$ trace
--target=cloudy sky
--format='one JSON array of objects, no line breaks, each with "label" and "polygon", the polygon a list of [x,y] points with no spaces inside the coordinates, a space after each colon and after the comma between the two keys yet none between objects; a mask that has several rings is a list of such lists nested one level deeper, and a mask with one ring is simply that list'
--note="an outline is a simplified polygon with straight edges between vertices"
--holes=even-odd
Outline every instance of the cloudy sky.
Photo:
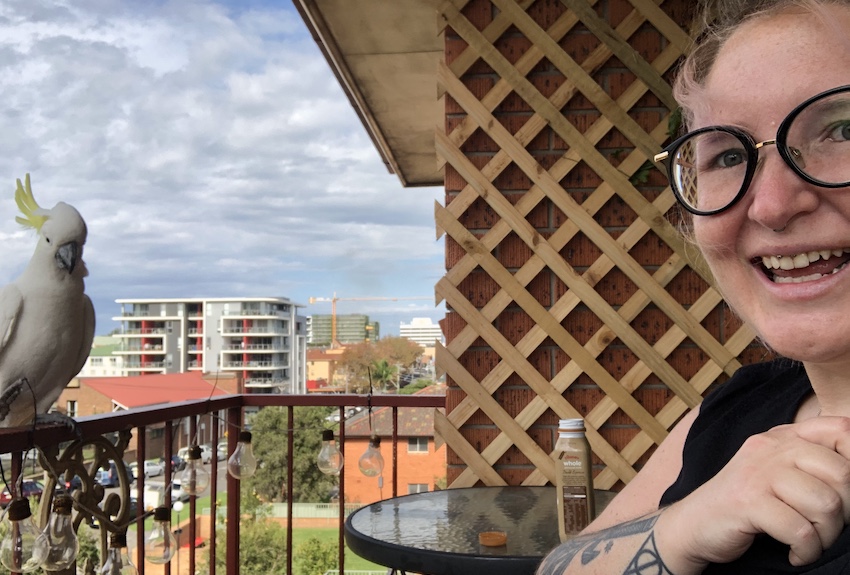
[{"label": "cloudy sky", "polygon": [[[443,273],[442,241],[435,241],[433,200],[443,200],[440,188],[405,188],[387,171],[290,0],[216,2],[211,0],[4,0],[0,5],[0,108],[0,285],[13,280],[25,266],[35,246],[34,233],[15,224],[14,181],[30,172],[35,199],[46,208],[61,200],[76,206],[88,223],[89,235],[84,256],[90,273],[86,287],[97,309],[98,335],[116,328],[117,298],[283,296],[307,305],[309,297],[433,297],[433,286]],[[339,302],[338,313],[365,313],[382,322],[382,334],[397,333],[399,321],[443,315],[431,301]],[[306,306],[303,313],[330,313],[329,302]]]}]

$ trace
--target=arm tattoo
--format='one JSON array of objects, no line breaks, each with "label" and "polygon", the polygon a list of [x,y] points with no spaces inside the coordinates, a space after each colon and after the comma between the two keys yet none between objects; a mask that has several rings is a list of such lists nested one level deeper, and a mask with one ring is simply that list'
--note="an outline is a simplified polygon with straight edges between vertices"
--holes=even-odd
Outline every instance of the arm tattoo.
[{"label": "arm tattoo", "polygon": [[538,568],[537,575],[561,575],[580,552],[582,565],[588,565],[601,554],[610,552],[615,540],[648,532],[649,535],[632,560],[623,575],[672,575],[660,557],[656,547],[652,529],[658,518],[658,514],[618,525],[602,531],[577,537],[562,544],[549,553]]}]

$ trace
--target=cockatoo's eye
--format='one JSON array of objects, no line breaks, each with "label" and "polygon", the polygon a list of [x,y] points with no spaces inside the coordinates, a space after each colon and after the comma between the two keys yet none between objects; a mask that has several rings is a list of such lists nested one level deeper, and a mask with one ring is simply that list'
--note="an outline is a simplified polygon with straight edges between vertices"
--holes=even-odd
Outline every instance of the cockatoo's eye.
[{"label": "cockatoo's eye", "polygon": [[49,245],[51,242],[50,238],[45,236],[45,240]]}]

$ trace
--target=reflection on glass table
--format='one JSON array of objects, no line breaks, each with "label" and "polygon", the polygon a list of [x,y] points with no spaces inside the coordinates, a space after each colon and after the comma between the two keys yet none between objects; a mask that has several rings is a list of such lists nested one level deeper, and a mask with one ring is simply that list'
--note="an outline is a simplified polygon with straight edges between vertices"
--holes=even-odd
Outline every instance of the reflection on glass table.
[{"label": "reflection on glass table", "polygon": [[[542,557],[559,543],[557,517],[556,492],[554,487],[478,487],[446,490],[403,496],[374,503],[353,512],[345,522],[346,543],[353,552],[369,560],[397,571],[435,575],[465,575],[471,573],[485,573],[489,575],[512,575],[533,574]],[[487,531],[503,531],[508,535],[505,546],[488,547],[480,544],[478,534]],[[605,507],[615,494],[607,491],[596,491],[597,510]]]}]

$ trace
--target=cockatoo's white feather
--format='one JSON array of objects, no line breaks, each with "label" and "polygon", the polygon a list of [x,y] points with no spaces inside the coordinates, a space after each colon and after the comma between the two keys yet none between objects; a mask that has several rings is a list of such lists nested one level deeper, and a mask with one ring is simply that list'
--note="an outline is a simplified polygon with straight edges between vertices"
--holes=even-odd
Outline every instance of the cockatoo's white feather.
[{"label": "cockatoo's white feather", "polygon": [[30,262],[19,277],[0,291],[0,428],[31,424],[36,416],[47,412],[72,378],[78,374],[89,355],[94,334],[95,322],[93,305],[84,291],[84,281],[87,271],[82,256],[87,231],[85,222],[75,208],[61,202],[50,209],[40,208],[32,196],[28,174],[25,188],[17,181],[16,201],[24,216],[16,218],[19,223],[38,230],[38,243]]}]

